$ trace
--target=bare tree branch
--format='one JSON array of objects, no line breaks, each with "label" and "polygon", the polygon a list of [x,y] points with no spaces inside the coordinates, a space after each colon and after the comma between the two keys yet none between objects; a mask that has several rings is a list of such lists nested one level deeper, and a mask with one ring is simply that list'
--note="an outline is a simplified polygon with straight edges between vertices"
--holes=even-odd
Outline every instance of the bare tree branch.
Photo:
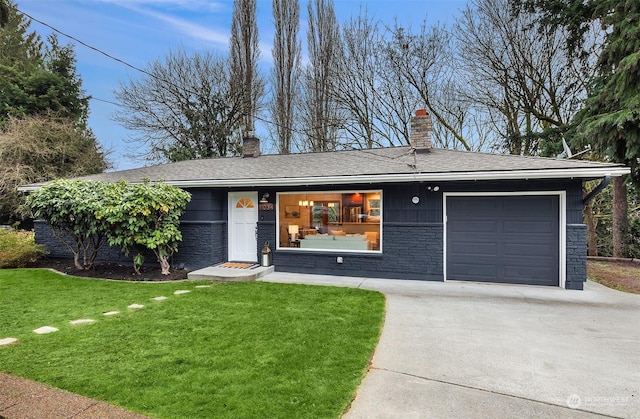
[{"label": "bare tree branch", "polygon": [[168,53],[163,62],[159,60],[148,65],[148,72],[154,76],[122,83],[115,93],[123,108],[112,117],[126,128],[135,131],[139,134],[128,140],[133,146],[133,155],[154,162],[225,156],[237,153],[239,145],[235,135],[245,114],[243,97],[233,96],[238,91],[232,90],[227,61],[208,52],[188,56],[183,50]]}]

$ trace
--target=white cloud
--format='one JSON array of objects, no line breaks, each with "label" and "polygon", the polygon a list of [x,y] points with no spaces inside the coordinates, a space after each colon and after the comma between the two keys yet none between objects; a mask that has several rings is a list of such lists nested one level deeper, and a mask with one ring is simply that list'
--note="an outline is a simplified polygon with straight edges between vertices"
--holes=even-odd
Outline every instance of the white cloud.
[{"label": "white cloud", "polygon": [[165,8],[178,9],[186,11],[211,12],[217,12],[228,9],[228,5],[222,2],[218,2],[209,0],[96,0],[100,2],[115,4],[123,7],[136,6],[157,6]]},{"label": "white cloud", "polygon": [[141,6],[162,6],[166,9],[169,5],[177,6],[188,3],[190,7],[199,3],[206,3],[211,10],[217,3],[216,11],[223,7],[218,3],[207,2],[198,0],[191,2],[187,0],[138,0],[134,1],[128,0],[99,0],[103,2],[108,2],[165,23],[172,27],[180,33],[191,38],[201,41],[212,43],[220,47],[227,48],[229,43],[228,27],[221,30],[195,23],[189,20],[165,13],[158,12]]},{"label": "white cloud", "polygon": [[214,43],[220,46],[228,46],[229,38],[228,29],[222,30],[217,30],[191,22],[187,20],[178,18],[164,14],[147,10],[138,10],[139,12],[164,22],[172,26],[177,29],[182,33],[196,39]]}]

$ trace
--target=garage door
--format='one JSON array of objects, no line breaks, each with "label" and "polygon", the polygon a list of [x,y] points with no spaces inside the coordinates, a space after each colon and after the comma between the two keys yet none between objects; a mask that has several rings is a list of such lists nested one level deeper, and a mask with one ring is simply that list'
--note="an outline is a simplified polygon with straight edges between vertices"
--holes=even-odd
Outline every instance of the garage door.
[{"label": "garage door", "polygon": [[539,285],[559,285],[559,195],[551,196],[446,196],[447,236],[446,260],[447,266],[447,279]]}]

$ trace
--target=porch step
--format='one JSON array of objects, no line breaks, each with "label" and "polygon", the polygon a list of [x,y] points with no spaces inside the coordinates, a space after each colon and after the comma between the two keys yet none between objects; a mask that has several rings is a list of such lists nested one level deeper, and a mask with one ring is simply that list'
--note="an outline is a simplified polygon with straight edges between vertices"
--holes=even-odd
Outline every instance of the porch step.
[{"label": "porch step", "polygon": [[244,281],[252,281],[269,274],[274,271],[274,266],[265,267],[259,266],[243,269],[224,267],[220,265],[216,265],[189,272],[187,276],[188,279],[202,279],[218,281],[233,281],[237,282]]}]

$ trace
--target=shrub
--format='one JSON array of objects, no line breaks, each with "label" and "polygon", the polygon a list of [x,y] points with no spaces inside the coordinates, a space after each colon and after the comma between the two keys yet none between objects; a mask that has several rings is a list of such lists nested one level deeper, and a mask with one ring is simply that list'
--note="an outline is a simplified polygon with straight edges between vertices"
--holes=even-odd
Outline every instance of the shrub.
[{"label": "shrub", "polygon": [[106,195],[102,208],[95,214],[98,221],[104,219],[110,228],[106,235],[110,246],[119,246],[127,256],[134,250],[134,269],[140,275],[140,267],[144,260],[142,249],[147,249],[153,251],[161,267],[162,274],[166,275],[170,274],[170,266],[169,259],[178,249],[178,243],[183,239],[179,227],[179,220],[191,198],[190,194],[177,187],[160,182],[151,184],[148,180],[138,184],[128,184],[124,182],[113,184]]},{"label": "shrub", "polygon": [[46,221],[52,228],[52,234],[73,253],[74,263],[78,270],[88,269],[92,267],[98,252],[104,243],[104,232],[105,228],[102,222],[95,217],[96,211],[101,207],[106,183],[95,181],[58,179],[33,192],[27,197],[26,202],[31,209],[35,217]]},{"label": "shrub", "polygon": [[170,274],[170,258],[178,249],[178,243],[183,239],[178,228],[180,218],[191,198],[190,194],[177,187],[160,182],[152,183],[147,180],[138,184],[130,184],[124,181],[109,183],[95,181],[59,179],[42,187],[28,196],[26,202],[33,212],[34,216],[45,221],[51,226],[54,236],[73,253],[75,266],[78,270],[90,269],[106,237],[109,245],[119,247],[126,255],[133,254],[135,272],[140,273],[145,248],[151,251],[155,254],[164,274]]},{"label": "shrub", "polygon": [[36,244],[33,231],[21,231],[10,229],[11,230],[0,229],[0,268],[13,268],[24,267],[28,262],[33,262],[46,253],[45,248],[41,245]]}]

